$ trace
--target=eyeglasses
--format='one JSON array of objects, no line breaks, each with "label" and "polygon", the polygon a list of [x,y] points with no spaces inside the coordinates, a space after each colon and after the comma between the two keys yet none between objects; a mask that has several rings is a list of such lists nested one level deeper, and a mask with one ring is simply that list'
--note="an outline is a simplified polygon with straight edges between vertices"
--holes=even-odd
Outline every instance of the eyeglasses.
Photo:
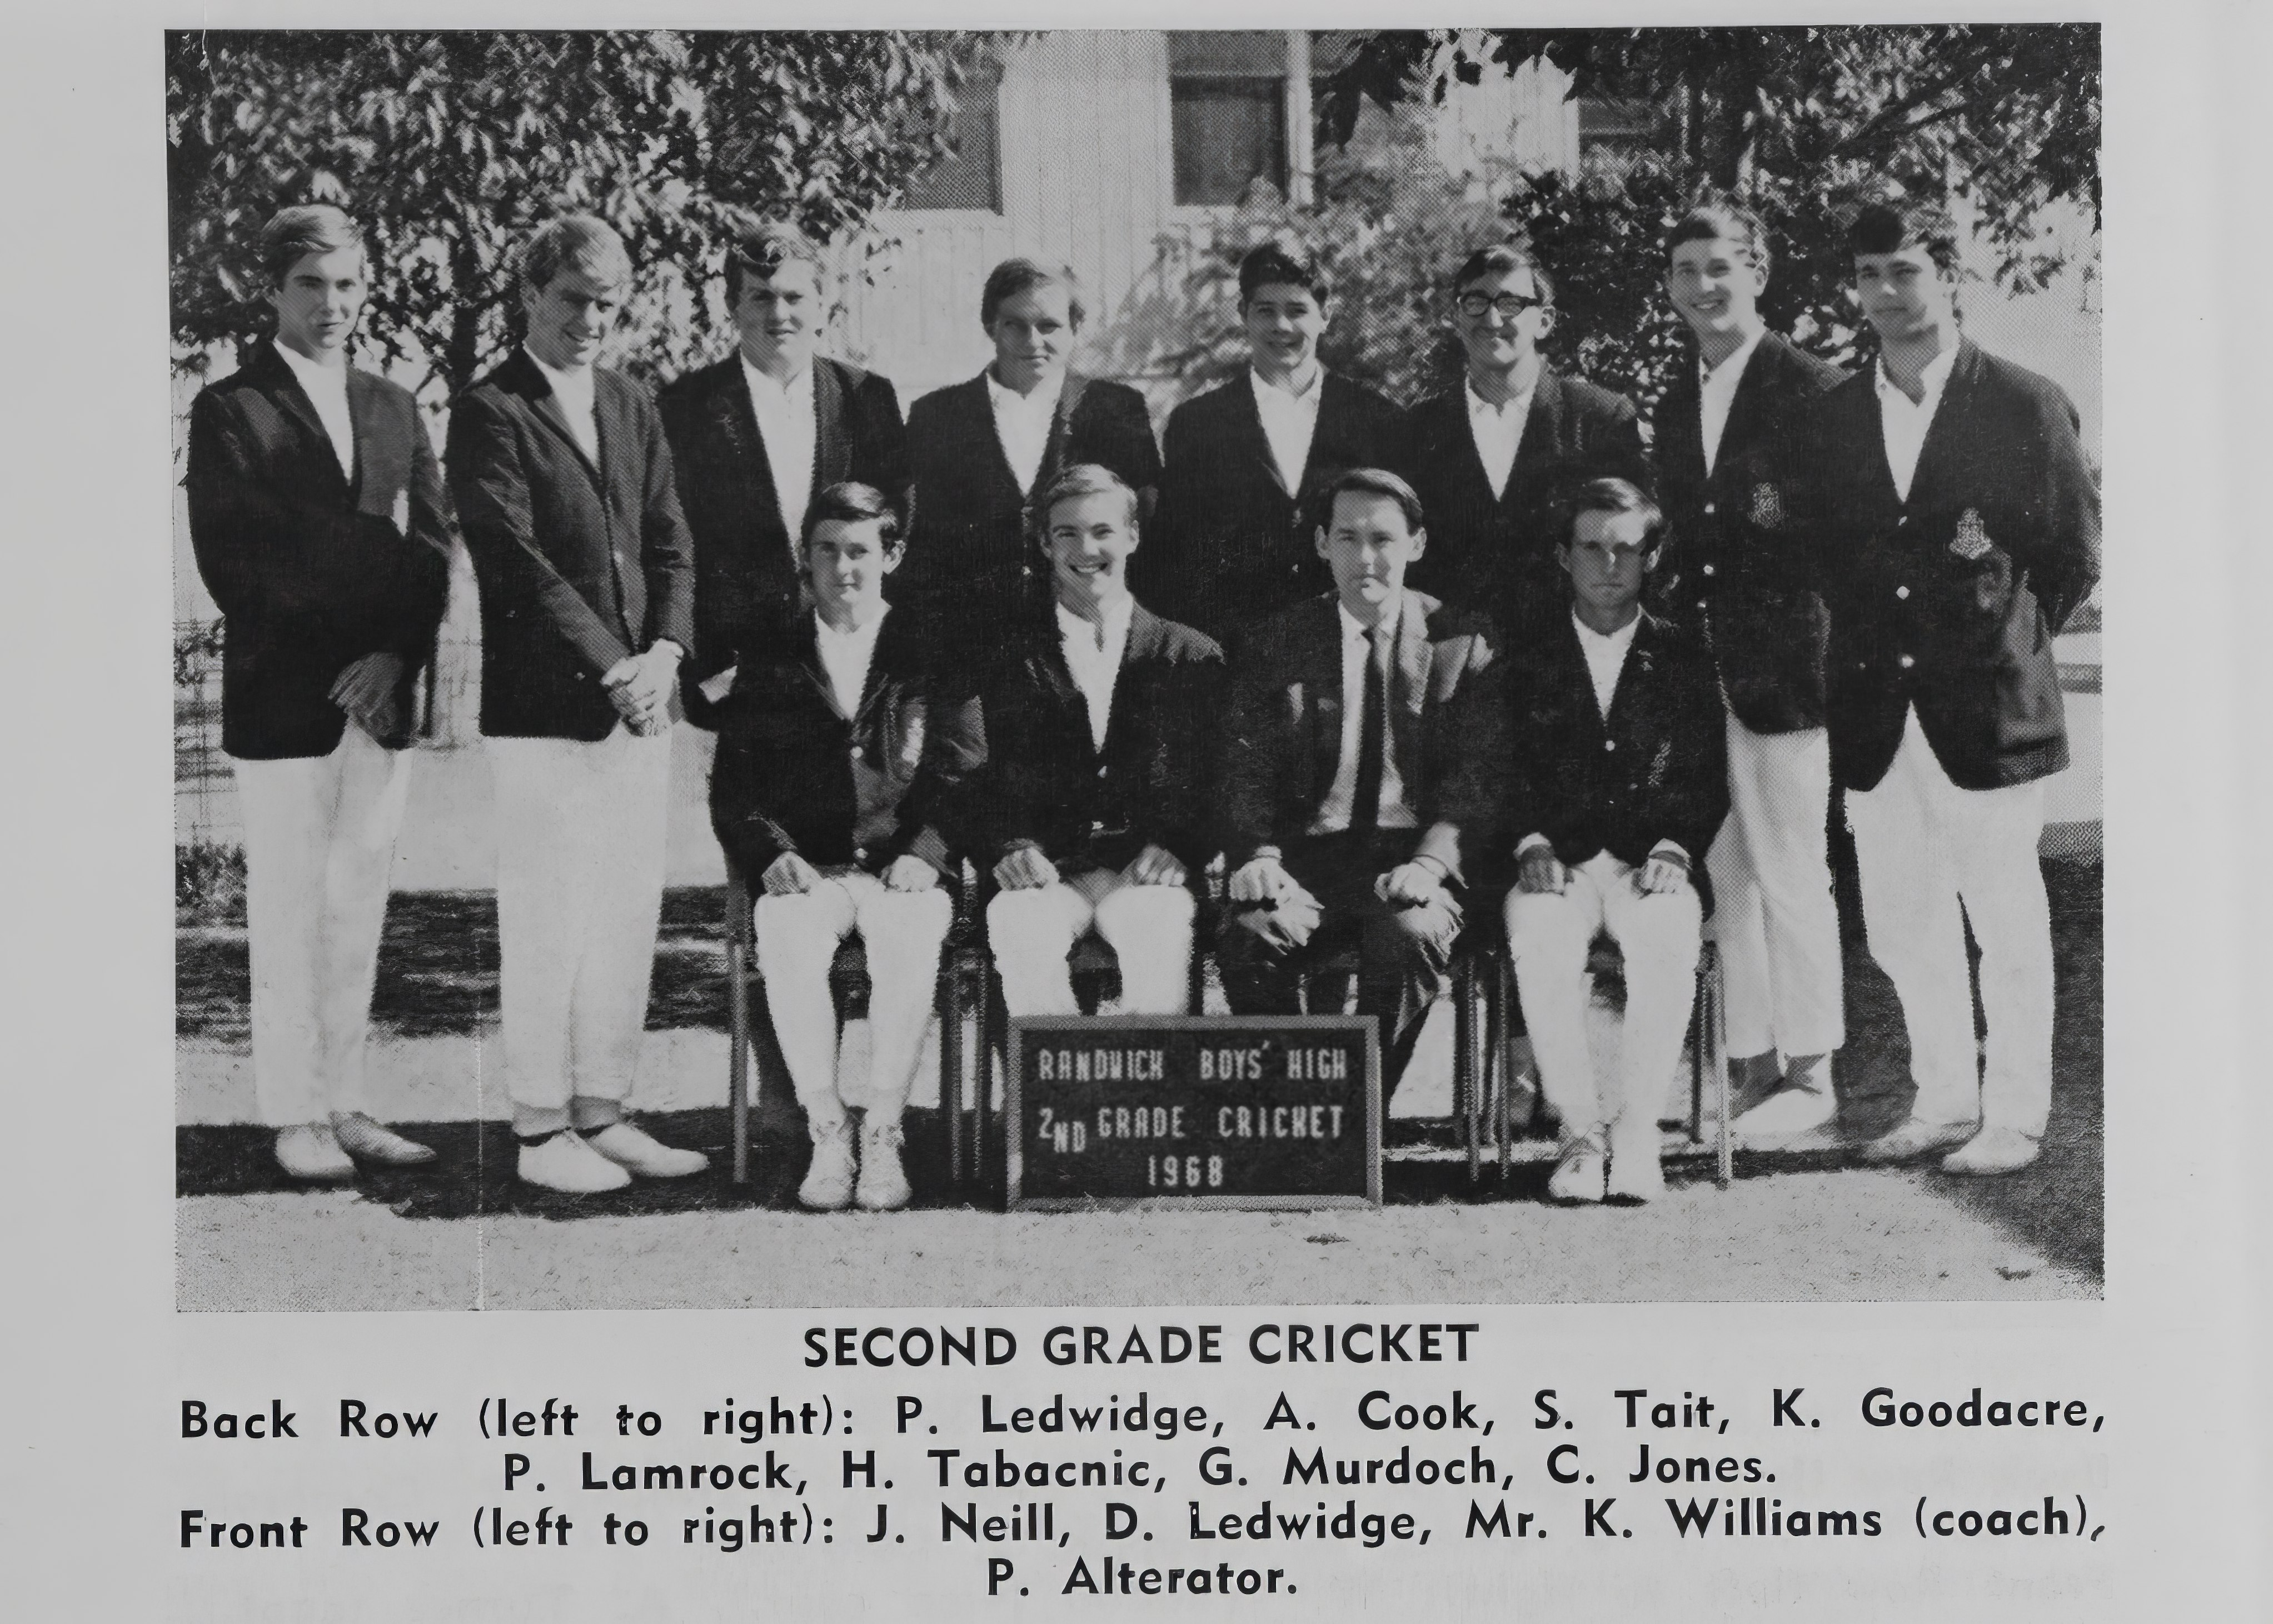
[{"label": "eyeglasses", "polygon": [[1460,294],[1456,302],[1457,308],[1463,316],[1472,319],[1482,319],[1488,312],[1496,311],[1504,319],[1513,320],[1528,310],[1544,306],[1548,301],[1541,297],[1511,293],[1502,293],[1495,297],[1478,292]]}]

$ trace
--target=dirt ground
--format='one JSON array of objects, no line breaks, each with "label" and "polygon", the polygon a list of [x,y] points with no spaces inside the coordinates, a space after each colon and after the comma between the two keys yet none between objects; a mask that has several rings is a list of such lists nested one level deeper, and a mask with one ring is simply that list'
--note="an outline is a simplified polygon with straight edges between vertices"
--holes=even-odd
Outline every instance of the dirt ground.
[{"label": "dirt ground", "polygon": [[369,1176],[345,1190],[295,1190],[276,1172],[251,1114],[242,932],[184,932],[178,961],[177,1302],[184,1310],[1103,1304],[2023,1299],[2101,1294],[2102,1192],[2099,872],[2097,864],[2051,862],[2060,1020],[2052,1123],[2040,1164],[2002,1180],[1962,1181],[1927,1169],[1868,1170],[1842,1147],[1889,1124],[1907,1104],[1906,1051],[1890,990],[1857,941],[1848,944],[1849,1044],[1841,1060],[1838,1133],[1820,1149],[1739,1159],[1736,1184],[1717,1190],[1703,1161],[1674,1161],[1668,1198],[1643,1209],[1560,1209],[1541,1200],[1548,1164],[1535,1156],[1471,1188],[1443,1133],[1393,1107],[1384,1207],[1298,1214],[1161,1211],[1011,1216],[971,1204],[939,1182],[935,1112],[911,1114],[919,1208],[901,1214],[815,1216],[793,1209],[802,1163],[794,1122],[777,1110],[762,1118],[752,1186],[725,1179],[724,997],[715,943],[716,893],[674,892],[666,917],[640,1099],[664,1137],[718,1153],[713,1174],[578,1203],[515,1185],[495,1062],[493,924],[483,898],[399,896],[384,950],[371,1066],[384,1110],[442,1149],[433,1169]]}]

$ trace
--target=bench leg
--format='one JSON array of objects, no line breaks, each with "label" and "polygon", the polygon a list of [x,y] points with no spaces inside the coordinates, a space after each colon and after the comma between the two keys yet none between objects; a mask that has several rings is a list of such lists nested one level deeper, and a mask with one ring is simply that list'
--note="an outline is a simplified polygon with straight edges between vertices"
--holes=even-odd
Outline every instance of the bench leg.
[{"label": "bench leg", "polygon": [[749,949],[750,907],[745,884],[739,872],[730,872],[727,894],[726,968],[730,1011],[730,1059],[729,1097],[731,1139],[731,1179],[737,1185],[748,1183],[749,1074],[751,1039],[747,970]]},{"label": "bench leg", "polygon": [[1717,1114],[1716,1184],[1724,1190],[1732,1183],[1734,1144],[1721,964],[1715,946],[1707,943],[1702,958],[1705,1015],[1701,1035],[1709,1051],[1709,1066],[1714,1081]]}]

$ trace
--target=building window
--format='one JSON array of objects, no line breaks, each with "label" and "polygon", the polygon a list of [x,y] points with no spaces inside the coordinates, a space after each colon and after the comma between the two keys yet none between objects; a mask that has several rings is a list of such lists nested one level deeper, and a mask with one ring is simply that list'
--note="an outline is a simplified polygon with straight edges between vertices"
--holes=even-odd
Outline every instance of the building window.
[{"label": "building window", "polygon": [[1288,44],[1284,32],[1218,31],[1202,33],[1172,32],[1168,36],[1174,203],[1186,206],[1234,206],[1243,201],[1259,181],[1286,195],[1289,186],[1287,109]]},{"label": "building window", "polygon": [[1578,101],[1579,157],[1582,174],[1621,175],[1643,156],[1669,152],[1678,138],[1677,126],[1663,107],[1648,100],[1586,96]]},{"label": "building window", "polygon": [[999,111],[1002,66],[993,52],[982,52],[968,69],[945,133],[951,150],[910,183],[905,206],[911,209],[959,209],[1001,212]]}]

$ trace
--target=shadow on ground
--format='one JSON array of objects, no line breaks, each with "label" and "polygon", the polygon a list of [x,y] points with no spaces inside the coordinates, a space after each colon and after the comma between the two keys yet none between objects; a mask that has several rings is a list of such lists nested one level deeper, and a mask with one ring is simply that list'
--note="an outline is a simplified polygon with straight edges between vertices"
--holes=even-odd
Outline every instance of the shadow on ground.
[{"label": "shadow on ground", "polygon": [[[2054,1261],[2100,1276],[2104,1246],[2101,866],[2096,862],[2049,861],[2044,865],[2052,912],[2058,995],[2053,1111],[2043,1158],[2031,1169],[1995,1180],[1967,1180],[1926,1172],[1920,1184]],[[724,1110],[695,1111],[654,1119],[663,1138],[711,1152],[712,1172],[677,1184],[641,1183],[614,1196],[568,1199],[527,1189],[511,1177],[514,1142],[504,1124],[439,1123],[413,1130],[443,1153],[431,1169],[365,1173],[360,1189],[407,1217],[515,1213],[563,1219],[746,1207],[791,1207],[806,1156],[797,1124],[779,1103],[760,1121],[754,1182],[737,1187],[724,1171],[730,1127]],[[498,969],[493,900],[486,894],[399,894],[391,902],[374,1004],[375,1036],[401,1037],[470,1034],[495,1019]],[[1839,1135],[1851,1144],[1893,1126],[1909,1107],[1908,1045],[1892,988],[1851,932],[1846,945],[1848,1043],[1839,1062]],[[647,1026],[724,1029],[724,976],[717,941],[723,889],[679,888],[667,894]],[[204,1044],[244,1044],[249,984],[243,932],[184,930],[177,944],[177,1035]],[[177,1127],[177,1194],[240,1194],[293,1188],[273,1164],[268,1132],[251,1126]],[[1384,1171],[1384,1194],[1392,1204],[1542,1199],[1548,1165],[1527,1161],[1471,1187],[1463,1161],[1392,1158]],[[956,1204],[943,1176],[944,1127],[935,1112],[911,1113],[909,1164],[919,1206]],[[1833,1149],[1800,1156],[1739,1156],[1738,1177],[1849,1165],[1849,1155]],[[1857,919],[1850,872],[1842,875],[1842,917]],[[1701,1164],[1679,1164],[1669,1171],[1677,1185],[1703,1177]]]}]

